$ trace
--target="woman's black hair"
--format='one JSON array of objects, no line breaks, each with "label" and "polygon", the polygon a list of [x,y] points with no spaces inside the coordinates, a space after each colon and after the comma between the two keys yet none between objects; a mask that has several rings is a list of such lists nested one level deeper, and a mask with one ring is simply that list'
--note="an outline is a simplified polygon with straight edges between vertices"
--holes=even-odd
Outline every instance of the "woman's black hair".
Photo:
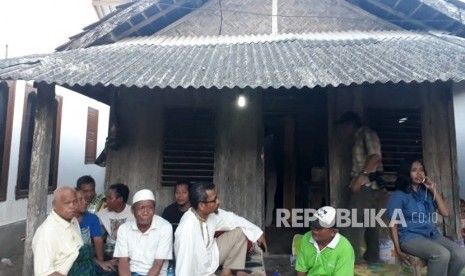
[{"label": "woman's black hair", "polygon": [[403,160],[400,165],[398,170],[396,184],[396,190],[401,190],[406,191],[409,186],[412,182],[411,176],[410,176],[412,165],[415,162],[419,162],[423,167],[424,172],[426,177],[427,174],[425,166],[422,160],[417,158],[417,159],[413,158],[410,158]]}]

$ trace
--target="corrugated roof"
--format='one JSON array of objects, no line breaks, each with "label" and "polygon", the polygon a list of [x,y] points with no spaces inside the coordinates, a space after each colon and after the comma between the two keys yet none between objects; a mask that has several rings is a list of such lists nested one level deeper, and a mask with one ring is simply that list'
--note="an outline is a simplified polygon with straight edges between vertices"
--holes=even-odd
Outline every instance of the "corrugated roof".
[{"label": "corrugated roof", "polygon": [[344,32],[342,33],[329,33],[269,36],[197,37],[174,38],[162,37],[149,37],[130,39],[113,44],[50,54],[0,60],[0,79],[14,79],[33,80],[69,86],[79,86],[92,85],[161,88],[194,87],[218,88],[249,87],[254,88],[305,87],[349,85],[367,83],[445,81],[451,80],[456,82],[465,80],[465,42],[463,38],[445,35],[407,32]]},{"label": "corrugated roof", "polygon": [[167,25],[175,21],[196,8],[207,0],[138,0],[133,2],[129,2],[116,7],[116,10],[104,17],[99,21],[84,28],[84,31],[71,37],[68,42],[56,48],[57,51],[61,51],[89,47],[99,45],[110,44],[125,37],[134,36],[152,35],[155,32],[163,28]]},{"label": "corrugated roof", "polygon": [[[218,0],[209,0],[204,5],[161,30],[156,32],[157,35],[174,36],[204,36],[219,35],[221,26],[221,35],[259,35],[272,33],[272,1],[266,0],[221,0],[220,4]],[[307,0],[303,1],[287,0],[279,0],[279,6],[277,10],[277,33],[306,33],[355,31],[399,30],[399,27],[369,13],[361,8],[342,0]]]}]

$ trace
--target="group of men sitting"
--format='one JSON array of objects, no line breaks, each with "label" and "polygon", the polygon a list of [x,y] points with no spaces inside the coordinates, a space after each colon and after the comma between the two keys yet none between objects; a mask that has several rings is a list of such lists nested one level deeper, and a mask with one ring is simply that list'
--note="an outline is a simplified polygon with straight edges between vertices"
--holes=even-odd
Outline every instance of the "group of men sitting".
[{"label": "group of men sitting", "polygon": [[[52,210],[47,218],[37,230],[33,238],[32,249],[34,253],[34,275],[129,275],[133,276],[146,275],[167,275],[169,260],[176,259],[176,275],[182,276],[205,275],[214,275],[218,270],[221,276],[236,275],[250,275],[244,268],[246,259],[247,241],[255,242],[266,250],[267,246],[263,231],[257,226],[236,214],[221,209],[214,183],[200,182],[189,185],[183,181],[175,185],[175,202],[164,210],[162,217],[155,214],[156,201],[153,192],[147,189],[137,191],[133,196],[132,205],[127,204],[130,190],[123,184],[112,184],[106,194],[106,208],[99,209],[101,197],[95,195],[95,182],[89,175],[79,178],[75,189],[68,187],[60,187],[54,191],[52,203]],[[225,232],[218,236],[218,231]]]}]

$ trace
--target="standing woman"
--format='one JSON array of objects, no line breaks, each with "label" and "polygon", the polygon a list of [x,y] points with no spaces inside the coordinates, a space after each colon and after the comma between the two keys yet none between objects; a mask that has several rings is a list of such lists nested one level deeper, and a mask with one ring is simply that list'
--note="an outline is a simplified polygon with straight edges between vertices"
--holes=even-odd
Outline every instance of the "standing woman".
[{"label": "standing woman", "polygon": [[443,199],[436,188],[437,185],[427,175],[426,170],[422,161],[417,159],[405,161],[400,166],[397,178],[397,190],[393,192],[388,202],[387,208],[389,217],[391,221],[390,226],[390,231],[396,252],[400,260],[410,265],[411,261],[407,253],[421,258],[427,262],[428,271],[427,276],[461,275],[460,274],[465,265],[465,250],[461,248],[454,242],[442,236],[437,229],[435,224],[438,217],[436,211],[442,216],[449,217],[449,211]]}]

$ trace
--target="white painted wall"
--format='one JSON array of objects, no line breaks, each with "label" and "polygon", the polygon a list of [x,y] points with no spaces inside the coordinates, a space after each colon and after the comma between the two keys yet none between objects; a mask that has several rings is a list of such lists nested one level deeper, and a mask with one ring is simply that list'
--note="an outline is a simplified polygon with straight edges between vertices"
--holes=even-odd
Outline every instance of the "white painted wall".
[{"label": "white painted wall", "polygon": [[[67,42],[69,37],[81,32],[84,27],[97,21],[98,17],[92,5],[92,0],[0,0],[0,10],[2,14],[0,18],[0,58],[10,57],[53,52],[55,48]],[[98,153],[102,150],[107,133],[108,121],[108,107],[102,104],[58,86],[55,92],[63,97],[62,122],[57,184],[75,186],[76,179],[83,174],[91,174],[96,180],[98,193],[102,193],[105,170],[95,165],[84,165],[85,140],[87,119],[87,107],[90,106],[99,110]],[[17,85],[15,100],[14,116],[7,195],[7,200],[0,203],[0,226],[26,219],[27,199],[15,200],[15,190],[19,152],[20,135],[23,111],[25,82],[19,81]],[[48,209],[50,209],[51,198],[49,197]],[[8,44],[8,51],[5,50]]]},{"label": "white painted wall", "polygon": [[[63,97],[60,145],[57,186],[70,186],[75,187],[76,179],[83,175],[88,174],[92,175],[96,181],[97,185],[96,189],[98,193],[102,193],[105,173],[105,169],[93,164],[84,164],[86,132],[87,126],[87,111],[89,106],[99,110],[99,120],[97,156],[103,148],[108,131],[108,127],[109,107],[106,105],[89,98],[83,96],[65,88],[56,86],[56,94]],[[26,219],[27,207],[27,199],[15,200],[15,188],[17,179],[19,155],[20,138],[24,104],[25,81],[18,81],[16,87],[13,125],[8,183],[7,196],[7,200],[0,203],[0,226]],[[48,209],[51,205],[51,197],[49,194],[48,201]]]},{"label": "white painted wall", "polygon": [[458,171],[460,190],[460,197],[465,200],[465,142],[464,144],[465,138],[465,83],[460,83],[458,84],[454,84],[453,89],[454,114],[455,118],[456,140],[457,147]]}]

